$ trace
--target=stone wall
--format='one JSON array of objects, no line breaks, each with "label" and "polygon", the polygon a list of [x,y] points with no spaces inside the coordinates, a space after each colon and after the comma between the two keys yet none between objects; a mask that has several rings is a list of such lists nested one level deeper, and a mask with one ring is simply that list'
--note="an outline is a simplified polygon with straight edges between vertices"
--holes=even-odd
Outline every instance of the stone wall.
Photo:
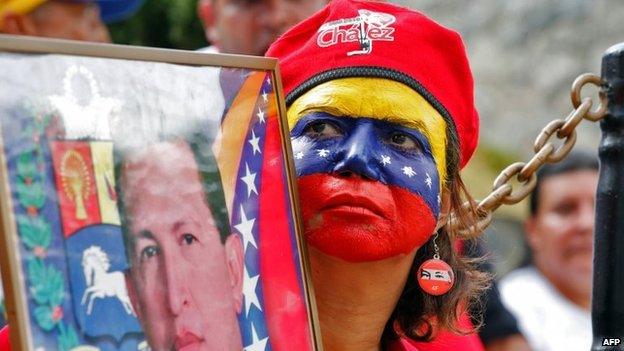
[{"label": "stone wall", "polygon": [[[545,123],[552,119],[564,117],[571,108],[569,97],[570,85],[576,76],[584,72],[600,73],[601,54],[610,46],[624,40],[624,0],[518,0],[514,1],[492,0],[459,1],[455,0],[397,0],[396,2],[422,11],[439,22],[461,32],[466,42],[476,81],[476,98],[482,121],[481,144],[524,158],[532,151],[532,142]],[[599,127],[590,123],[581,128],[577,143],[584,147],[597,148],[600,136]]]}]

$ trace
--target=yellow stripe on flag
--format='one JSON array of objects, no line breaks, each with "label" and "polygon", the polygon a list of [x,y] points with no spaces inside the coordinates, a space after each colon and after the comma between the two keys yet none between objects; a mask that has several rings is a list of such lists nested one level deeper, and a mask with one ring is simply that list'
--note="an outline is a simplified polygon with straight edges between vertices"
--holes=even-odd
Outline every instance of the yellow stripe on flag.
[{"label": "yellow stripe on flag", "polygon": [[249,124],[251,119],[254,115],[254,110],[262,84],[266,76],[266,72],[255,72],[245,81],[241,89],[233,102],[221,126],[221,130],[213,145],[213,151],[216,157],[222,180],[225,199],[228,213],[231,217],[233,203],[234,193],[236,185],[238,169],[241,155],[246,138]]},{"label": "yellow stripe on flag", "polygon": [[99,141],[90,143],[92,157],[97,191],[102,223],[120,225],[120,220],[117,205],[117,196],[115,190],[115,183],[113,157],[113,142]]}]

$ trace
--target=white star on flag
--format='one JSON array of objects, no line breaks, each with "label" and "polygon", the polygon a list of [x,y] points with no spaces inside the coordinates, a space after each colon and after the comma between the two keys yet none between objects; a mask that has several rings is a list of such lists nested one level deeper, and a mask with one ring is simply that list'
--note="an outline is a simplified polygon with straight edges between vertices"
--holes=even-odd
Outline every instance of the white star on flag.
[{"label": "white star on flag", "polygon": [[304,157],[304,153],[300,151],[301,152],[296,153],[295,156],[296,159],[302,159]]},{"label": "white star on flag", "polygon": [[248,316],[250,312],[250,306],[255,305],[261,312],[262,309],[256,293],[256,289],[258,284],[259,274],[251,278],[248,272],[246,266],[244,268],[243,286],[243,290],[245,305],[246,316]]},{"label": "white star on flag", "polygon": [[263,92],[262,97],[264,101],[264,102],[268,102],[268,94],[265,92]]},{"label": "white star on flag", "polygon": [[317,149],[318,155],[318,156],[323,157],[323,158],[328,156],[329,152],[329,150],[325,149],[319,149],[318,151]]},{"label": "white star on flag", "polygon": [[417,172],[413,171],[412,167],[406,166],[402,168],[404,174],[408,176],[410,178],[417,174],[415,173]]},{"label": "white star on flag", "polygon": [[237,231],[242,235],[243,243],[243,248],[246,250],[248,242],[252,244],[251,245],[257,249],[257,245],[254,237],[252,232],[254,223],[255,222],[255,218],[248,220],[245,213],[242,204],[240,207],[241,219],[241,223],[234,226]]},{"label": "white star on flag", "polygon": [[266,84],[270,86],[271,84],[271,77],[267,77]]},{"label": "white star on flag", "polygon": [[266,345],[268,341],[268,337],[265,338],[261,340],[258,340],[257,332],[256,332],[252,322],[251,328],[252,330],[252,344],[245,347],[243,351],[262,351],[266,350]]},{"label": "white star on flag", "polygon": [[258,113],[255,115],[259,118],[260,122],[260,123],[264,123],[265,121],[265,115],[263,111],[262,112],[261,108],[258,108]]},{"label": "white star on flag", "polygon": [[432,180],[429,174],[427,173],[426,172],[426,177],[425,182],[426,184],[429,188],[430,190],[432,187]]},{"label": "white star on flag", "polygon": [[258,138],[255,134],[253,128],[252,131],[252,138],[248,140],[248,143],[250,143],[253,149],[253,153],[255,156],[256,152],[261,153],[261,150],[259,144],[260,138]]},{"label": "white star on flag", "polygon": [[258,192],[255,183],[256,173],[251,173],[249,168],[248,163],[246,163],[245,176],[244,176],[240,178],[247,186],[248,193],[248,197],[250,197],[252,192],[254,192],[258,196]]},{"label": "white star on flag", "polygon": [[437,202],[439,206],[441,202],[441,200],[440,195],[437,195]]},{"label": "white star on flag", "polygon": [[381,158],[382,165],[387,165],[391,164],[391,160],[389,156],[385,155],[381,155],[382,160]]}]

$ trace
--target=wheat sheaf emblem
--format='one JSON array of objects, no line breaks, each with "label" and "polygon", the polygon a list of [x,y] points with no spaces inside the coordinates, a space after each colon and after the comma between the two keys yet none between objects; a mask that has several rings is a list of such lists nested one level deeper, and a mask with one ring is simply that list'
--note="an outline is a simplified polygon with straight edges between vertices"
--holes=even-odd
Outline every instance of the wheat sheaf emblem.
[{"label": "wheat sheaf emblem", "polygon": [[87,219],[87,215],[85,207],[85,201],[90,194],[91,186],[87,165],[82,155],[78,152],[74,150],[70,150],[65,152],[61,160],[61,167],[60,171],[63,190],[68,199],[75,204],[75,218],[79,220],[83,220]]}]

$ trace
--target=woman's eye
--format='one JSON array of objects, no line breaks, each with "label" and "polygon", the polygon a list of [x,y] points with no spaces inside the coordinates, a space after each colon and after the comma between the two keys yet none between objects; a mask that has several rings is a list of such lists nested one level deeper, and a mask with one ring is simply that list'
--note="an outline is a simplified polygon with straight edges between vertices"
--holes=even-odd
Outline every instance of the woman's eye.
[{"label": "woman's eye", "polygon": [[411,136],[405,133],[401,132],[393,132],[389,137],[388,143],[402,150],[413,152],[417,152],[420,151],[420,146],[418,142]]},{"label": "woman's eye", "polygon": [[160,250],[157,246],[153,245],[152,246],[148,246],[144,248],[141,252],[140,257],[141,261],[143,261],[153,257],[159,254]]},{"label": "woman's eye", "polygon": [[304,130],[304,135],[317,139],[321,139],[330,138],[342,135],[340,129],[336,126],[329,122],[320,121],[318,122],[314,122],[308,125]]},{"label": "woman's eye", "polygon": [[182,243],[186,245],[190,245],[199,240],[193,235],[189,233],[186,233],[182,235]]}]

